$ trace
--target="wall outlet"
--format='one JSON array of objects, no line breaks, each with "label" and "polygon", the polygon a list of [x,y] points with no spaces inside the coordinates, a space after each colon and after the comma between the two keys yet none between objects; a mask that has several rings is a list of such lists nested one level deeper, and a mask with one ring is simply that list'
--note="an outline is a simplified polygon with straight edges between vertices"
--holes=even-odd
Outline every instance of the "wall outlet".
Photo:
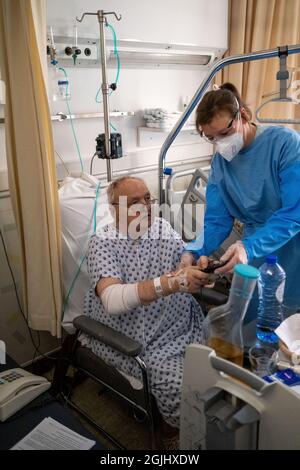
[{"label": "wall outlet", "polygon": [[[80,50],[80,54],[77,55],[76,62],[76,66],[87,67],[95,66],[99,65],[99,49],[97,41],[92,39],[84,38],[78,38],[77,45],[77,49]],[[58,62],[60,64],[64,66],[74,66],[73,54],[74,38],[63,36],[54,36],[55,48],[55,58]],[[48,46],[47,51],[49,62],[50,60],[50,52],[49,48],[50,44],[50,39],[48,36]]]},{"label": "wall outlet", "polygon": [[[97,47],[96,45],[85,43],[87,44],[78,44],[78,49],[82,52],[77,57],[78,60],[85,61],[93,61],[97,60],[98,57],[97,52]],[[73,60],[71,55],[66,54],[68,53],[71,48],[70,43],[65,43],[63,44],[57,44],[56,47],[56,56],[58,60],[63,59],[68,59]]]}]

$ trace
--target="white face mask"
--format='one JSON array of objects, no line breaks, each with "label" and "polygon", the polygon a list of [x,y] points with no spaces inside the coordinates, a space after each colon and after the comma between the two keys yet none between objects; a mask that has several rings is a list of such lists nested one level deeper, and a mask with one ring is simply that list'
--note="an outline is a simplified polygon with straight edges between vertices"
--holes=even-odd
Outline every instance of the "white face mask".
[{"label": "white face mask", "polygon": [[[237,155],[244,145],[243,135],[239,130],[232,135],[227,136],[219,140],[216,145],[216,151],[224,158],[229,162]],[[238,129],[242,126],[242,122],[239,118]]]}]

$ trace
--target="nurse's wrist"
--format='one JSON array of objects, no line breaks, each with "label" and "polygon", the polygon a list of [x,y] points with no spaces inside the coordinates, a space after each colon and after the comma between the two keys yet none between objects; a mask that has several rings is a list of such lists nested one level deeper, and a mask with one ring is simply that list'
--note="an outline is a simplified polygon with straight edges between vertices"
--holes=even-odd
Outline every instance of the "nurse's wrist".
[{"label": "nurse's wrist", "polygon": [[252,253],[252,251],[247,240],[241,240],[240,242],[243,246],[245,250],[247,257],[248,264],[253,258]]}]

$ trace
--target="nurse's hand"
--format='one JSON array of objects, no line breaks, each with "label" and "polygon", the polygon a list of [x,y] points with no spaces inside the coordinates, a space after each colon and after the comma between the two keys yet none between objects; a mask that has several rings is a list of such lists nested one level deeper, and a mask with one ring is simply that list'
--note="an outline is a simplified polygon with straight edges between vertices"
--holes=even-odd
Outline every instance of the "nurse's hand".
[{"label": "nurse's hand", "polygon": [[228,261],[223,267],[216,270],[215,273],[218,274],[232,273],[233,269],[236,264],[248,264],[248,258],[246,250],[242,242],[238,241],[232,245],[228,248],[224,255],[220,259],[221,263],[222,262]]}]

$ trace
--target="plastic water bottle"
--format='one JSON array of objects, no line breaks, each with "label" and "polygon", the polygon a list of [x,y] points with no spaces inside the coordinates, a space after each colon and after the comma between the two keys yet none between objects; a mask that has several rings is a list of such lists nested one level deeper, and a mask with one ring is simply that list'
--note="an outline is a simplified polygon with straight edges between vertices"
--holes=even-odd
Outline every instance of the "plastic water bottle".
[{"label": "plastic water bottle", "polygon": [[286,275],[284,270],[278,263],[278,256],[266,256],[266,262],[259,268],[260,276],[258,281],[259,303],[257,322],[256,336],[260,341],[276,345],[278,342],[278,338],[274,331],[283,320],[282,306],[285,283]]}]

